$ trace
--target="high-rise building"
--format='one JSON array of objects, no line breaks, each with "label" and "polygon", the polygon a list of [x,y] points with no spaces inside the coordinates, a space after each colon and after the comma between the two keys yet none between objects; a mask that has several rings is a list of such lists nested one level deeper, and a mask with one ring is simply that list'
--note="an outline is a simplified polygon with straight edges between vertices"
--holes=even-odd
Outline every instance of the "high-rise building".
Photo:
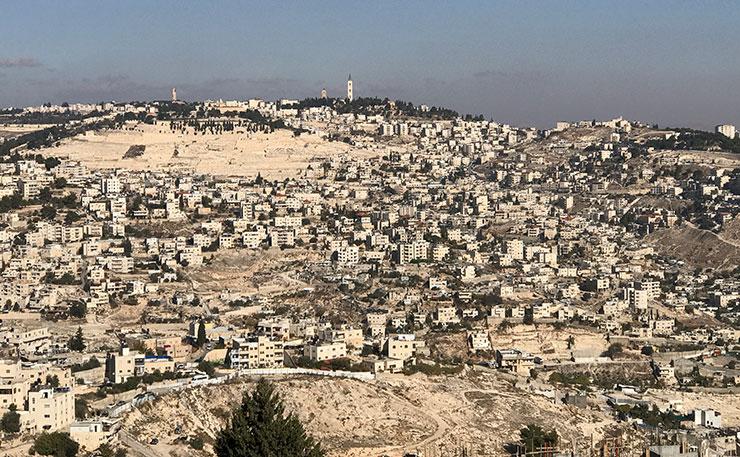
[{"label": "high-rise building", "polygon": [[718,133],[722,134],[728,137],[729,138],[734,139],[736,135],[736,127],[733,125],[717,125],[715,128],[715,132]]},{"label": "high-rise building", "polygon": [[176,88],[172,88],[172,102],[176,102],[177,101]]},{"label": "high-rise building", "polygon": [[351,78],[351,74],[350,73],[347,83],[347,98],[349,102],[352,102],[354,97],[353,96],[353,83]]}]

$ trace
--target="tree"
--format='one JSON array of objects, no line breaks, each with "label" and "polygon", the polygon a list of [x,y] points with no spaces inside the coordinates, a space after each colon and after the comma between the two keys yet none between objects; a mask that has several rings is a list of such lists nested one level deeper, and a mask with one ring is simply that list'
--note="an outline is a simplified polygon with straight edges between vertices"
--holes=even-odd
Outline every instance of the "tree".
[{"label": "tree", "polygon": [[567,345],[568,349],[572,349],[575,343],[575,339],[573,335],[570,335],[567,339]]},{"label": "tree", "polygon": [[72,303],[69,308],[69,313],[71,317],[78,318],[83,318],[86,316],[87,308],[86,304],[82,301],[79,300]]},{"label": "tree", "polygon": [[100,457],[112,457],[114,456],[114,452],[112,447],[107,443],[103,443],[98,447],[97,452],[98,453]]},{"label": "tree", "polygon": [[197,333],[196,346],[200,348],[201,347],[205,344],[206,340],[206,331],[204,323],[201,320],[198,325],[199,325]]},{"label": "tree", "polygon": [[533,309],[531,308],[526,308],[525,311],[523,321],[524,324],[530,325],[534,323],[533,313]]},{"label": "tree", "polygon": [[16,433],[20,432],[20,415],[17,411],[17,408],[15,404],[11,404],[8,411],[4,414],[0,420],[0,430],[6,433]]},{"label": "tree", "polygon": [[78,419],[83,419],[87,417],[88,409],[88,403],[85,399],[81,398],[75,398],[75,417]]},{"label": "tree", "polygon": [[606,355],[612,359],[616,358],[617,356],[622,354],[623,352],[623,347],[621,343],[612,343],[608,348],[606,352]]},{"label": "tree", "polygon": [[326,454],[320,446],[305,430],[303,426],[293,413],[285,415],[285,410],[281,397],[274,391],[274,385],[262,378],[251,393],[245,394],[241,406],[234,409],[229,423],[218,435],[214,448],[216,455],[220,457],[322,457]]},{"label": "tree", "polygon": [[198,364],[197,369],[205,373],[210,377],[214,376],[215,372],[215,370],[214,366],[211,362],[203,360]]},{"label": "tree", "polygon": [[55,207],[50,205],[44,205],[40,211],[40,216],[45,219],[53,219],[56,217],[57,211]]},{"label": "tree", "polygon": [[81,327],[78,327],[76,334],[70,338],[68,345],[69,349],[73,351],[83,351],[86,346],[84,339],[83,334]]},{"label": "tree", "polygon": [[641,354],[648,356],[652,356],[654,352],[654,350],[652,346],[646,346],[648,345],[642,347]]},{"label": "tree", "polygon": [[520,430],[521,442],[525,448],[526,452],[534,452],[546,444],[553,447],[557,444],[558,438],[558,433],[554,430],[547,432],[537,425],[531,424]]},{"label": "tree", "polygon": [[40,435],[35,439],[34,446],[35,452],[41,455],[52,455],[55,457],[75,457],[79,449],[78,443],[73,440],[65,433],[57,432],[51,433],[44,433]]},{"label": "tree", "polygon": [[76,211],[68,211],[66,214],[65,219],[65,223],[66,225],[70,225],[79,220],[82,218]]},{"label": "tree", "polygon": [[130,256],[132,252],[132,244],[131,242],[128,238],[123,241],[122,245],[124,252],[125,255]]}]

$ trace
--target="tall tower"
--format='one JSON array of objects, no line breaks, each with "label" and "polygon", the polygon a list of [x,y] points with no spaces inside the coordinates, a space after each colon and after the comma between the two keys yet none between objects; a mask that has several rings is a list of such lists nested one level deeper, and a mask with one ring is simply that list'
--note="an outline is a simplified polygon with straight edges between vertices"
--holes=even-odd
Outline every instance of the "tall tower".
[{"label": "tall tower", "polygon": [[352,102],[354,97],[353,96],[353,85],[350,73],[347,83],[347,98],[349,102]]},{"label": "tall tower", "polygon": [[322,89],[321,93],[321,97],[322,99],[326,99],[327,98],[327,94],[326,89]]},{"label": "tall tower", "polygon": [[172,102],[176,102],[177,100],[176,88],[172,88]]}]

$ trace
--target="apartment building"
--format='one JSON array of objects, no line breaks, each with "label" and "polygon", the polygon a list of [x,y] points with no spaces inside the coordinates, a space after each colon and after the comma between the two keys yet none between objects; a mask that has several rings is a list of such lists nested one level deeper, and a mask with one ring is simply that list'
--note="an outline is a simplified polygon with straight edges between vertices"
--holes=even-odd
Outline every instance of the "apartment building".
[{"label": "apartment building", "polygon": [[118,353],[109,353],[106,359],[106,378],[113,383],[123,383],[131,377],[140,376],[157,371],[162,373],[167,372],[171,372],[175,370],[175,364],[172,358],[168,356],[148,356],[132,351],[127,347],[122,347]]},{"label": "apartment building", "polygon": [[308,343],[304,345],[304,355],[313,361],[323,361],[346,357],[347,355],[347,347],[345,343],[341,341],[331,343],[325,342]]},{"label": "apartment building", "polygon": [[256,336],[247,338],[233,338],[232,343],[232,347],[228,350],[226,358],[226,363],[230,368],[235,369],[275,368],[282,367],[284,362],[283,343],[281,339],[264,336]]},{"label": "apartment building", "polygon": [[504,369],[520,375],[529,375],[530,371],[534,366],[534,357],[527,353],[526,352],[514,349],[496,350],[496,361],[498,368]]},{"label": "apartment building", "polygon": [[383,347],[383,353],[386,357],[394,359],[405,360],[411,359],[413,357],[417,354],[418,349],[424,347],[425,345],[423,340],[417,340],[414,334],[399,334],[397,335],[393,335],[385,340]]},{"label": "apartment building", "polygon": [[21,422],[26,425],[27,430],[31,433],[49,432],[59,430],[64,430],[74,421],[75,413],[75,404],[74,395],[69,387],[55,388],[51,388],[47,386],[43,386],[32,389],[28,394],[26,414],[21,414]]}]

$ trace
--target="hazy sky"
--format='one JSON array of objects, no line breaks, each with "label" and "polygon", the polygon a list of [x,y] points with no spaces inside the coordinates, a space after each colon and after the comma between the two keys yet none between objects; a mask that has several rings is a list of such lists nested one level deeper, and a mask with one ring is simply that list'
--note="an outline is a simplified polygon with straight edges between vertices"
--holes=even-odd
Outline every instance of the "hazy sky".
[{"label": "hazy sky", "polygon": [[323,86],[331,96],[344,96],[347,74],[352,72],[356,96],[376,96],[449,107],[464,113],[483,114],[500,122],[548,127],[558,120],[607,119],[618,115],[661,125],[710,128],[719,123],[740,124],[740,3],[732,1],[512,1],[278,1],[245,2],[219,1],[22,1],[3,2],[0,20],[0,106],[22,106],[46,103],[169,99],[171,87],[177,87],[179,97],[188,100],[298,97],[319,96]]}]

